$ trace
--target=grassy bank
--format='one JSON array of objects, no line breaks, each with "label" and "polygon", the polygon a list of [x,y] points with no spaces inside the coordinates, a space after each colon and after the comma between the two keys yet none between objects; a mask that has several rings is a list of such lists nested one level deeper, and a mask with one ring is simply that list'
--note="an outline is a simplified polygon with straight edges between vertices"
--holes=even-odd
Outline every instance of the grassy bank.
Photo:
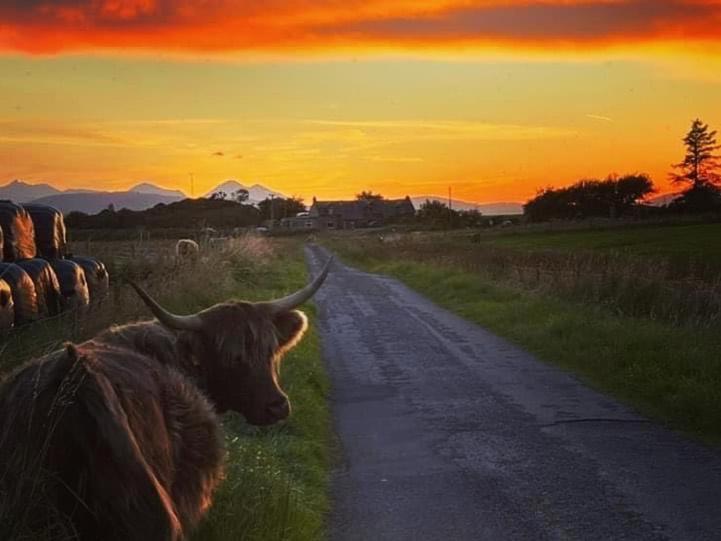
[{"label": "grassy bank", "polygon": [[[203,541],[225,541],[230,539],[267,540],[306,540],[322,538],[324,515],[327,509],[327,482],[329,435],[329,419],[326,401],[327,383],[320,357],[318,339],[314,329],[312,307],[305,307],[311,319],[310,330],[300,345],[288,354],[281,369],[281,382],[291,399],[293,414],[287,422],[270,428],[252,428],[239,415],[227,414],[224,418],[228,451],[227,477],[217,493],[210,513],[192,539]],[[249,237],[221,250],[205,251],[198,266],[176,266],[173,256],[173,243],[158,241],[138,245],[118,242],[83,244],[76,249],[97,256],[107,263],[114,281],[110,297],[85,316],[73,314],[29,327],[3,337],[0,343],[0,367],[3,372],[27,359],[55,349],[65,340],[82,341],[109,325],[148,317],[147,311],[128,287],[121,283],[129,276],[143,283],[168,307],[179,312],[195,311],[231,297],[255,300],[281,296],[303,284],[307,278],[301,252],[295,245]]]},{"label": "grassy bank", "polygon": [[[535,258],[528,252],[518,252],[515,258],[508,254],[491,256],[477,246],[446,244],[429,246],[426,238],[404,238],[390,246],[369,240],[353,242],[330,240],[329,245],[348,261],[366,269],[395,276],[443,306],[509,339],[534,353],[541,359],[575,372],[595,387],[614,395],[650,416],[715,443],[721,442],[721,327],[718,308],[707,304],[704,308],[691,308],[681,295],[667,297],[657,296],[656,291],[674,287],[687,278],[663,276],[643,290],[627,276],[623,266],[609,266],[596,275],[591,289],[587,277],[574,271],[573,264],[591,269],[593,260],[573,263],[560,266],[561,256],[549,265],[549,253]],[[697,281],[689,282],[686,287],[702,287]],[[685,317],[673,317],[674,312],[685,312]],[[655,310],[665,302],[665,309],[659,313]]]}]

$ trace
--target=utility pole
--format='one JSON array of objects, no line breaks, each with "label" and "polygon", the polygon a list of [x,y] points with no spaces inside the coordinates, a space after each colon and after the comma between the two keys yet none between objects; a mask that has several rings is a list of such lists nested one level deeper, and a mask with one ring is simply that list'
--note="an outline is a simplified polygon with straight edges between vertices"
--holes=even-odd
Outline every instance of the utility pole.
[{"label": "utility pole", "polygon": [[190,190],[191,198],[193,198],[195,197],[194,186],[194,175],[193,173],[189,173],[190,179]]},{"label": "utility pole", "polygon": [[451,211],[452,209],[452,189],[450,185],[448,188],[448,207]]}]

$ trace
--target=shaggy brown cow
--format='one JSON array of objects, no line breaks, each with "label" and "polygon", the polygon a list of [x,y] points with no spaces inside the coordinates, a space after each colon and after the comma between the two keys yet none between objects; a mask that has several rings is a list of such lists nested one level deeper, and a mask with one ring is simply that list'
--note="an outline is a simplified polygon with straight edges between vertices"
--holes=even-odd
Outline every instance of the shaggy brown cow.
[{"label": "shaggy brown cow", "polygon": [[259,303],[225,302],[190,316],[176,316],[166,311],[138,286],[133,286],[158,320],[112,328],[83,344],[73,345],[20,367],[0,385],[0,529],[5,539],[14,539],[21,530],[27,539],[138,540],[184,540],[211,504],[213,492],[222,477],[224,452],[221,427],[215,411],[233,410],[242,413],[251,424],[268,425],[286,418],[291,410],[288,399],[278,383],[278,364],[282,356],[300,340],[307,326],[306,316],[295,308],[309,299],[321,285],[329,271],[330,261],[319,276],[303,289],[280,300]]}]

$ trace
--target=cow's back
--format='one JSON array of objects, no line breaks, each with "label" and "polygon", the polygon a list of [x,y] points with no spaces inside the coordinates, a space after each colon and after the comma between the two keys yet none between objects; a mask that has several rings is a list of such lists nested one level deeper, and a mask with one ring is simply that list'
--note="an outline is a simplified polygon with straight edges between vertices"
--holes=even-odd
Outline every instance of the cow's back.
[{"label": "cow's back", "polygon": [[[0,470],[0,493],[10,494],[0,505],[0,528],[6,533],[12,528],[33,531],[44,530],[49,523],[58,529],[75,529],[80,539],[177,539],[200,518],[199,508],[220,479],[222,452],[219,426],[213,410],[197,389],[180,373],[136,352],[95,341],[33,361],[11,375],[0,388]],[[189,468],[189,461],[198,460],[195,449],[200,443],[206,453],[196,468]]]}]

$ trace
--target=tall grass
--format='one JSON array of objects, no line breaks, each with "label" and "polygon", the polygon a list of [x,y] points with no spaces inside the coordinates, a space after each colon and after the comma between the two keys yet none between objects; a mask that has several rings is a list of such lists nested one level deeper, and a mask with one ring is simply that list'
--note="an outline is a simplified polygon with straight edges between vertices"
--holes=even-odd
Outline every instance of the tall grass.
[{"label": "tall grass", "polygon": [[[252,428],[238,415],[226,414],[223,419],[228,450],[226,479],[217,493],[209,515],[193,538],[204,541],[236,539],[314,539],[322,537],[323,517],[327,507],[327,484],[329,425],[326,401],[327,383],[320,359],[318,340],[313,328],[311,308],[311,330],[298,347],[290,352],[283,364],[281,379],[293,406],[293,414],[287,422],[271,428]],[[190,313],[231,297],[255,300],[283,295],[300,286],[306,279],[305,266],[297,245],[249,236],[231,240],[219,247],[204,246],[198,264],[179,264],[174,257],[174,243],[169,241],[137,242],[85,242],[74,250],[98,257],[109,267],[112,279],[111,295],[102,303],[92,307],[88,315],[72,314],[19,329],[2,337],[0,344],[0,368],[3,372],[31,358],[56,350],[65,341],[82,341],[113,324],[148,318],[147,310],[124,282],[129,278],[143,283],[163,304],[180,313]],[[74,533],[60,516],[41,533],[23,531],[18,517],[21,513],[10,497],[0,497],[0,537],[4,540],[46,539],[71,540]],[[37,476],[39,472],[27,471],[27,477]],[[13,531],[2,526],[13,524]]]},{"label": "tall grass", "polygon": [[345,254],[356,259],[371,258],[380,260],[403,259],[430,263],[452,269],[461,269],[494,281],[535,292],[549,294],[567,299],[600,306],[620,315],[639,317],[681,325],[706,328],[721,328],[721,273],[701,263],[687,261],[681,264],[661,255],[636,255],[625,252],[603,251],[532,250],[498,246],[488,243],[480,245],[472,243],[470,239],[446,238],[441,236],[412,234],[394,236],[381,242],[367,237],[355,239],[353,243],[341,243]]}]

